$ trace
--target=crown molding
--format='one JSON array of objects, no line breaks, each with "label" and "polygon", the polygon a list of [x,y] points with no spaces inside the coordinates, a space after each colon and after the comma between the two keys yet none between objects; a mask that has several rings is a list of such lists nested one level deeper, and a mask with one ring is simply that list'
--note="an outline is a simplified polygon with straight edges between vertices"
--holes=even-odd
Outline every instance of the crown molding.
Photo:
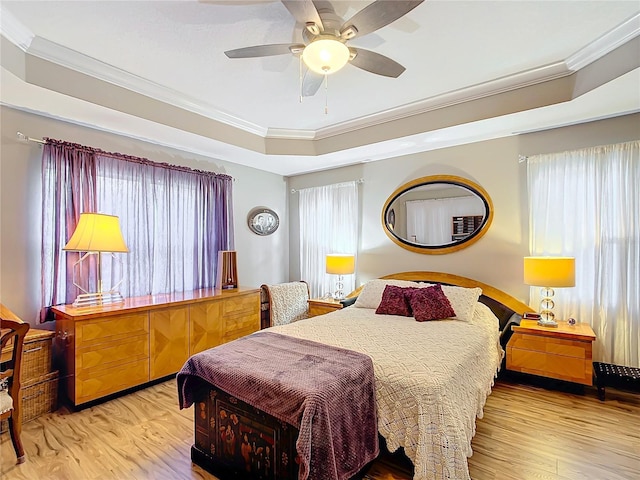
[{"label": "crown molding", "polygon": [[628,42],[640,34],[640,12],[600,37],[593,42],[572,55],[566,61],[567,67],[573,71],[579,70],[601,58],[615,49]]},{"label": "crown molding", "polygon": [[35,36],[26,52],[28,54],[127,89],[186,110],[196,113],[228,125],[262,137],[266,136],[266,128],[262,127],[216,109],[211,105],[205,103],[200,100],[130,73],[63,46],[40,37]]},{"label": "crown molding", "polygon": [[29,48],[35,36],[31,31],[18,21],[16,17],[0,4],[0,33],[6,38],[25,52]]},{"label": "crown molding", "polygon": [[563,61],[522,72],[465,88],[449,92],[409,104],[404,105],[350,121],[334,125],[318,130],[316,134],[316,139],[322,139],[390,122],[444,108],[488,97],[565,77],[572,74],[567,68]]},{"label": "crown molding", "polygon": [[312,130],[281,129],[279,128],[268,128],[267,131],[266,138],[279,138],[286,139],[309,140],[314,140],[316,137],[316,132]]},{"label": "crown molding", "polygon": [[595,116],[587,119],[583,119],[569,122],[555,124],[543,127],[531,129],[515,131],[511,132],[511,135],[524,135],[563,128],[587,123],[600,121],[618,117],[640,113],[640,109],[632,109],[625,111],[611,114]]}]

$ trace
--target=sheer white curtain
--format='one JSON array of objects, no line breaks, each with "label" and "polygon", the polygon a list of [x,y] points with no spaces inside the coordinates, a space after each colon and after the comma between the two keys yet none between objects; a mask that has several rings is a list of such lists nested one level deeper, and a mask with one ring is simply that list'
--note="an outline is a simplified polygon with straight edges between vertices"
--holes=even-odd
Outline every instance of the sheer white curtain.
[{"label": "sheer white curtain", "polygon": [[[576,287],[556,290],[557,305],[556,312],[561,320],[573,315],[580,321],[591,324],[597,337],[594,356],[597,360],[640,368],[640,141],[554,154],[533,156],[528,159],[528,180],[530,215],[530,246],[532,255],[566,255],[576,257]],[[532,305],[536,304],[538,291],[532,288]]]},{"label": "sheer white curtain", "polygon": [[406,202],[407,224],[407,233],[409,239],[415,238],[418,243],[429,245],[440,245],[452,243],[452,217],[465,215],[472,216],[485,214],[484,204],[476,197],[455,197],[438,199],[412,200]]},{"label": "sheer white curtain", "polygon": [[[358,186],[356,181],[343,183],[299,190],[300,250],[300,259],[301,279],[308,282],[311,297],[318,297],[335,290],[336,275],[326,274],[325,255],[333,253],[357,255],[358,211]],[[343,291],[347,294],[355,289],[355,275],[345,275]]]}]

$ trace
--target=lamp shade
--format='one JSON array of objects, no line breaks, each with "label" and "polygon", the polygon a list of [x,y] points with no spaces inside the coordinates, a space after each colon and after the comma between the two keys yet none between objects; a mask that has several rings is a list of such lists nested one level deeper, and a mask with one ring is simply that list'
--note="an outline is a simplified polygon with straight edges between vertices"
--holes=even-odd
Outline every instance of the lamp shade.
[{"label": "lamp shade", "polygon": [[575,286],[575,259],[572,257],[524,257],[524,283],[529,285],[545,287],[571,287]]},{"label": "lamp shade", "polygon": [[79,221],[72,236],[63,249],[67,251],[82,252],[121,252],[125,253],[129,251],[122,235],[118,217],[116,216],[94,213],[81,213]]},{"label": "lamp shade", "polygon": [[309,69],[317,73],[322,75],[334,73],[344,67],[349,60],[351,54],[347,46],[332,36],[321,37],[315,40],[304,48],[302,55],[302,59]]},{"label": "lamp shade", "polygon": [[355,270],[355,256],[346,254],[330,254],[326,256],[326,273],[330,274],[343,275],[353,274]]}]

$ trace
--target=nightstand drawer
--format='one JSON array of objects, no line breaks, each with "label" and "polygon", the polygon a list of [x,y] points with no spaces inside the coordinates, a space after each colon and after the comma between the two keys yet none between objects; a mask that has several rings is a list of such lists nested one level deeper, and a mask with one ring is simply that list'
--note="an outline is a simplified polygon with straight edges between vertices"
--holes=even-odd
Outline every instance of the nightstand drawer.
[{"label": "nightstand drawer", "polygon": [[562,328],[557,331],[545,330],[537,331],[529,326],[529,330],[525,327],[518,327],[507,344],[507,369],[520,372],[568,381],[592,386],[592,339],[582,334],[574,334],[569,330]]},{"label": "nightstand drawer", "polygon": [[584,380],[585,375],[585,370],[589,367],[586,363],[584,358],[579,358],[563,356],[528,350],[522,350],[514,348],[511,351],[510,365],[512,369],[526,369],[530,373],[557,378],[570,378],[574,381]]},{"label": "nightstand drawer", "polygon": [[326,314],[342,308],[342,304],[338,301],[331,299],[309,299],[308,302],[309,309],[308,313],[309,317],[313,317]]},{"label": "nightstand drawer", "polygon": [[[513,348],[541,352],[546,352],[554,354],[585,359],[585,353],[586,343],[574,341],[558,338],[529,335],[519,333],[515,333],[512,337],[510,343]],[[592,345],[589,343],[589,347]]]}]

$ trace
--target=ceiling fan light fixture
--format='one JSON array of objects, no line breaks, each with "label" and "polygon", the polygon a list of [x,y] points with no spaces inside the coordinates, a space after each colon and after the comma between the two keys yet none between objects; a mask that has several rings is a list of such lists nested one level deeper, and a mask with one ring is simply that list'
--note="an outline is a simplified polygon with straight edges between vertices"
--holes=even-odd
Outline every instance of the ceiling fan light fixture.
[{"label": "ceiling fan light fixture", "polygon": [[319,74],[326,75],[335,73],[348,63],[350,56],[350,52],[346,45],[333,37],[317,39],[305,47],[302,55],[302,59],[309,69]]}]

